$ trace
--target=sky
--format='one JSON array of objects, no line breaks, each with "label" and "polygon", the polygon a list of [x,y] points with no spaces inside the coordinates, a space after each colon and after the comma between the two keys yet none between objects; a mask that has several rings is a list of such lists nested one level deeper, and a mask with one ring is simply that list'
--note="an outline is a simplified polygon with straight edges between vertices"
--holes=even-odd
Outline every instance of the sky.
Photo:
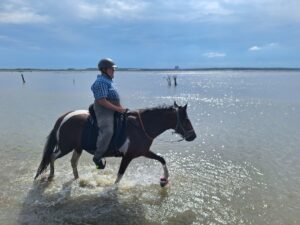
[{"label": "sky", "polygon": [[58,1],[48,0],[0,0],[0,68],[87,68],[96,67],[99,60],[106,57],[112,58],[120,68],[173,68],[177,65],[181,68],[234,67],[300,67],[300,0],[162,0],[62,0]]}]

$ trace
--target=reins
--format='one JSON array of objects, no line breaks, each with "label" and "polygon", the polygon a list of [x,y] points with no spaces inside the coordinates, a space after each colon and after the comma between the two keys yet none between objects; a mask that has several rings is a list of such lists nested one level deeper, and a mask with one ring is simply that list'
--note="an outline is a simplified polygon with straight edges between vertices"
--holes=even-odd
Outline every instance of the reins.
[{"label": "reins", "polygon": [[[184,138],[182,138],[178,140],[174,140],[170,141],[171,140],[165,140],[161,138],[156,138],[157,141],[167,143],[175,143],[180,142],[184,140]],[[172,134],[175,134],[175,132],[172,132]]]},{"label": "reins", "polygon": [[153,138],[146,132],[143,122],[141,118],[140,113],[141,112],[137,111],[137,116],[138,114],[139,121],[144,132],[147,138],[151,141],[155,140],[153,139],[155,138]]}]

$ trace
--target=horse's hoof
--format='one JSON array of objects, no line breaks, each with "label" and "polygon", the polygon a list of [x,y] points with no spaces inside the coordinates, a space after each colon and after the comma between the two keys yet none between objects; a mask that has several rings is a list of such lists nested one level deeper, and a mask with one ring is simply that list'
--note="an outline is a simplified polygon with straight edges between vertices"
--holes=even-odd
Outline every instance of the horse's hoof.
[{"label": "horse's hoof", "polygon": [[168,183],[169,182],[167,178],[163,177],[161,178],[160,179],[160,185],[161,187],[165,187]]}]

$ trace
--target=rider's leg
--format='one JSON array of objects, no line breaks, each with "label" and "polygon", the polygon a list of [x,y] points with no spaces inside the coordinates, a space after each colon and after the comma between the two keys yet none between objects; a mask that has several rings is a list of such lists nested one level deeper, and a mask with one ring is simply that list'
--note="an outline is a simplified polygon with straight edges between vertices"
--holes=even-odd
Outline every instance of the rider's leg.
[{"label": "rider's leg", "polygon": [[94,105],[95,114],[97,119],[97,124],[99,128],[99,132],[96,144],[96,151],[95,151],[93,160],[98,167],[100,168],[104,168],[104,166],[101,159],[108,147],[110,143],[111,139],[113,135],[114,123],[114,111],[107,109],[100,105],[96,103]]}]

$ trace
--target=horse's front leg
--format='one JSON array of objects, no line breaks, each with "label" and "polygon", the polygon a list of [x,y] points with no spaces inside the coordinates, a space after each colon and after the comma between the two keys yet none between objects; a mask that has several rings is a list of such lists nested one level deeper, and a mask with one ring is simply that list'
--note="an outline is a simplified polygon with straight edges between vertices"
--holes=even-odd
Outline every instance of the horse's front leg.
[{"label": "horse's front leg", "polygon": [[168,180],[169,176],[168,168],[167,168],[165,159],[163,157],[159,156],[153,152],[152,151],[148,151],[144,156],[148,158],[157,160],[162,164],[164,172],[164,178],[163,176],[160,180],[160,185],[163,187],[168,184]]},{"label": "horse's front leg", "polygon": [[118,184],[122,178],[125,172],[125,171],[132,159],[133,158],[131,158],[124,156],[121,161],[120,167],[118,173],[117,180],[116,178],[115,184]]}]

